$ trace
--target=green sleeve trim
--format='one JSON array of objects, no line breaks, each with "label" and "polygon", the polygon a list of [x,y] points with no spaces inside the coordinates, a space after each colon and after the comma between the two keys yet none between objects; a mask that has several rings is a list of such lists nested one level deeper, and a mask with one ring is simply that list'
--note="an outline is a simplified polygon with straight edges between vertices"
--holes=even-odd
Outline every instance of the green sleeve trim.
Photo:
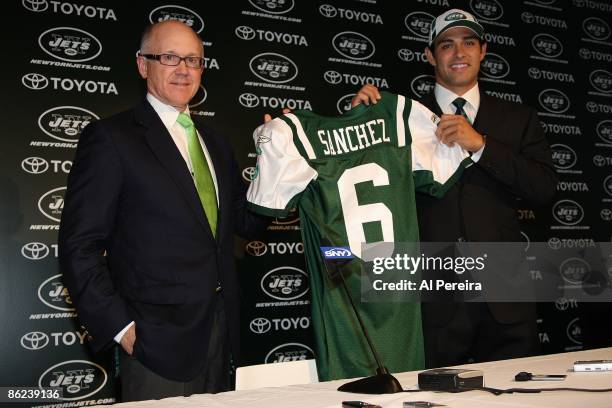
[{"label": "green sleeve trim", "polygon": [[[278,117],[285,122],[290,128],[292,132],[292,138],[293,142],[299,153],[305,160],[308,160],[308,155],[299,138],[297,130],[294,123],[288,118],[284,115]],[[296,114],[296,116],[299,121],[299,118]]]},{"label": "green sleeve trim", "polygon": [[412,99],[407,97],[403,97],[405,98],[405,102],[403,112],[403,117],[405,132],[405,146],[411,146],[412,142],[412,138],[410,130],[409,121],[410,114],[412,107]]}]

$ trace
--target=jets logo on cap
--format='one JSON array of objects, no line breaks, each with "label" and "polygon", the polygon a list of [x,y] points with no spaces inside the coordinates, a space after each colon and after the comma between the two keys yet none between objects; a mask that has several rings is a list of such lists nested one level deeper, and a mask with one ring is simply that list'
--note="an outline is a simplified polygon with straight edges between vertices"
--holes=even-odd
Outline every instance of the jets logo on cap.
[{"label": "jets logo on cap", "polygon": [[467,16],[461,13],[457,13],[456,11],[456,13],[452,13],[448,15],[445,19],[445,21],[453,21],[463,19],[467,19]]}]

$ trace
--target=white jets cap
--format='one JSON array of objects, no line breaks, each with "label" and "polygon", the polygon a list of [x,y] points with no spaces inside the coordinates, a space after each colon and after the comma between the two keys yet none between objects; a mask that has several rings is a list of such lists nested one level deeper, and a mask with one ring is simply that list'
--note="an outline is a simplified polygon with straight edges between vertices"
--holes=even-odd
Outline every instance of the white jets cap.
[{"label": "white jets cap", "polygon": [[429,34],[429,47],[431,48],[436,38],[448,29],[456,27],[464,27],[473,31],[477,38],[481,40],[483,39],[484,29],[472,14],[469,13],[460,9],[452,9],[443,13],[434,19],[432,22]]}]

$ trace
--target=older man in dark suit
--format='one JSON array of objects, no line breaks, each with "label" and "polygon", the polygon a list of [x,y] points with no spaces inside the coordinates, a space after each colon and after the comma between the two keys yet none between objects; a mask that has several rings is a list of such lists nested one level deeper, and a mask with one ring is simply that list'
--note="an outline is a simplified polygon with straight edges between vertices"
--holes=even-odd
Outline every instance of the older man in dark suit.
[{"label": "older man in dark suit", "polygon": [[[436,80],[434,94],[422,100],[423,104],[442,117],[437,132],[439,139],[446,144],[456,143],[469,152],[475,164],[466,169],[456,184],[440,200],[417,193],[417,209],[421,241],[426,242],[478,241],[483,242],[522,242],[516,211],[516,201],[519,197],[536,206],[547,204],[554,196],[557,179],[552,163],[551,150],[544,136],[535,110],[526,106],[502,101],[487,95],[478,88],[478,72],[487,50],[483,28],[471,14],[459,9],[452,9],[443,13],[432,22],[428,47],[425,51],[428,61],[434,68]],[[461,364],[470,360],[485,361],[517,357],[534,354],[538,349],[535,303],[451,303],[443,301],[425,302],[422,306],[426,363],[429,368]],[[370,85],[362,88],[353,100],[353,104],[376,102],[380,97],[377,89]]]},{"label": "older man in dark suit", "polygon": [[230,358],[238,353],[239,305],[237,276],[233,258],[233,234],[250,235],[261,227],[263,223],[245,212],[245,189],[227,139],[193,121],[189,114],[188,103],[198,90],[203,69],[203,42],[189,26],[176,21],[167,21],[147,27],[137,59],[138,71],[146,81],[148,93],[145,100],[130,110],[90,124],[82,134],[69,179],[59,238],[60,259],[66,284],[82,321],[91,336],[90,343],[95,350],[100,350],[116,342],[121,344],[122,400],[137,400],[230,390]]}]

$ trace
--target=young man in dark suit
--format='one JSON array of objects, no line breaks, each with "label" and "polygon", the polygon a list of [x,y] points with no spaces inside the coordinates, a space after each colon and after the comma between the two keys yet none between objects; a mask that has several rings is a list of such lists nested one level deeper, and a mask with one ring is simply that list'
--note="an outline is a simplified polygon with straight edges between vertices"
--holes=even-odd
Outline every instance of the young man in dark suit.
[{"label": "young man in dark suit", "polygon": [[[425,51],[429,63],[434,67],[436,82],[434,93],[420,101],[441,118],[436,134],[443,143],[456,143],[469,152],[475,164],[466,169],[456,184],[440,200],[417,193],[417,207],[421,241],[426,242],[455,242],[470,241],[493,242],[522,242],[516,211],[516,201],[518,197],[536,206],[547,204],[554,196],[557,179],[552,163],[551,150],[544,136],[536,111],[524,105],[502,101],[481,92],[477,80],[481,62],[485,57],[487,46],[483,39],[484,29],[471,14],[459,9],[452,9],[443,13],[432,22],[429,43]],[[473,361],[485,361],[518,357],[535,354],[538,350],[535,303],[459,303],[435,301],[422,304],[426,362],[428,367],[449,366]],[[376,88],[370,85],[362,87],[352,104],[376,102],[380,96]]]},{"label": "young man in dark suit", "polygon": [[239,304],[237,276],[233,256],[233,234],[251,235],[264,225],[245,211],[245,187],[226,138],[192,120],[187,106],[199,87],[204,62],[202,40],[189,26],[176,21],[166,21],[147,27],[137,59],[138,71],[147,84],[147,98],[132,109],[90,124],[81,135],[68,184],[59,237],[59,254],[65,282],[82,322],[91,336],[90,343],[94,350],[100,350],[116,342],[121,344],[121,380],[123,401],[140,400],[230,390],[230,359],[239,355]]}]

